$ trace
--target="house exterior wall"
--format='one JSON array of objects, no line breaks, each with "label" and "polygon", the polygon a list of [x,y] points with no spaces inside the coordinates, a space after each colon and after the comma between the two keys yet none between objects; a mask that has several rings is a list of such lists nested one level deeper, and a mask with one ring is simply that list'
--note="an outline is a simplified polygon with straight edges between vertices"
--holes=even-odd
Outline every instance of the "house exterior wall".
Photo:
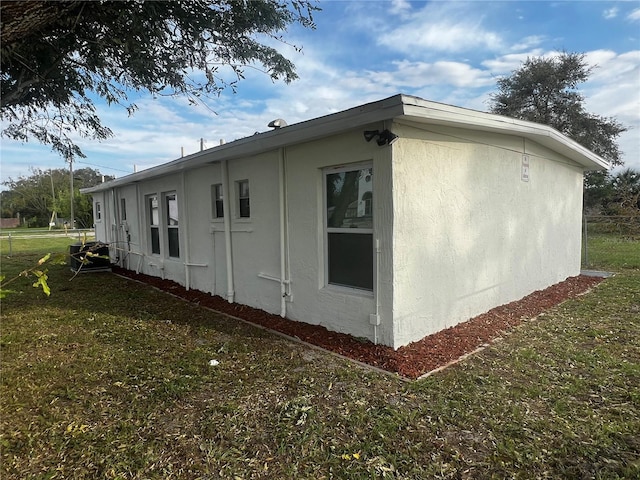
[{"label": "house exterior wall", "polygon": [[[378,147],[375,142],[367,143],[363,138],[361,129],[345,134],[292,147],[286,149],[286,174],[289,238],[289,265],[292,299],[287,308],[287,316],[292,319],[325,326],[329,330],[346,333],[381,343],[390,344],[392,337],[391,297],[392,287],[392,252],[391,221],[393,209],[391,198],[391,160],[389,147]],[[373,241],[378,240],[381,250],[377,273],[374,266],[374,281],[380,287],[371,292],[328,285],[325,275],[326,257],[324,219],[323,172],[327,167],[367,164],[373,165],[373,211],[374,225]],[[376,302],[381,321],[375,330],[368,316],[376,313]]]},{"label": "house exterior wall", "polygon": [[[393,303],[394,328],[393,347],[398,347],[471,318],[477,315],[578,274],[580,270],[580,241],[582,190],[582,169],[569,160],[521,138],[430,126],[428,131],[408,125],[396,125],[393,130],[402,137],[393,147],[393,200],[395,207],[393,233],[394,254]],[[530,155],[529,182],[521,180],[523,151]]]},{"label": "house exterior wall", "polygon": [[[398,348],[579,273],[582,190],[582,169],[571,160],[521,137],[433,125],[415,124],[406,119],[399,123],[381,122],[254,155],[226,159],[229,192],[224,201],[229,207],[230,245],[226,245],[225,222],[214,214],[212,186],[225,183],[221,162],[201,156],[197,167],[177,169],[173,173],[94,193],[94,210],[100,202],[102,219],[96,222],[96,238],[111,244],[111,258],[125,268],[168,279],[191,288],[228,298],[228,274],[233,273],[234,302],[281,314],[281,227],[280,192],[284,176],[286,317]],[[329,169],[373,167],[373,210],[374,274],[373,291],[328,285],[325,174]],[[180,257],[168,256],[168,234],[164,225],[167,213],[163,198],[168,192],[177,194]],[[160,223],[160,254],[152,253],[148,198],[158,195]],[[363,130],[381,130],[388,126],[400,138],[390,146],[364,141]],[[250,218],[240,218],[239,181],[249,181]],[[522,180],[523,152],[529,155],[529,181]],[[233,272],[227,270],[227,253],[230,248]],[[359,183],[357,188],[368,194],[370,186]],[[126,205],[126,220],[121,209],[123,199]]]},{"label": "house exterior wall", "polygon": [[[261,154],[228,161],[229,200],[234,301],[276,314],[281,312],[280,269],[280,173],[279,169],[280,155],[284,157],[287,226],[286,273],[289,283],[286,307],[287,318],[324,326],[328,329],[389,344],[392,338],[391,297],[392,287],[392,238],[391,165],[390,148],[363,141],[362,130]],[[101,202],[103,211],[102,226],[96,225],[97,238],[112,243],[111,257],[122,267],[171,280],[188,287],[227,298],[227,268],[224,218],[215,218],[211,186],[224,183],[220,162],[94,194],[94,202]],[[378,287],[373,292],[327,285],[324,215],[323,174],[325,167],[370,164],[373,168],[374,239],[380,246],[379,268],[375,272]],[[178,198],[180,258],[170,258],[167,254],[167,236],[163,220],[167,214],[162,196],[174,191]],[[161,254],[151,253],[148,198],[153,195],[159,198],[160,236]],[[248,180],[250,188],[250,218],[239,218],[237,181]],[[369,317],[377,312],[382,320],[375,330]],[[126,206],[126,221],[119,210],[123,198]]]}]

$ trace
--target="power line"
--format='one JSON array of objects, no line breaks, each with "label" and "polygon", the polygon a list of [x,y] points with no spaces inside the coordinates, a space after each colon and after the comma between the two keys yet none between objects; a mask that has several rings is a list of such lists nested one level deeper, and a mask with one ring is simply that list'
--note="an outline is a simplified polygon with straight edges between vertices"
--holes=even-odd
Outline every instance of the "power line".
[{"label": "power line", "polygon": [[77,163],[81,163],[80,164],[93,166],[121,172],[129,174],[134,172],[111,167],[102,165],[95,164],[87,162],[83,162],[75,160],[73,160]]}]

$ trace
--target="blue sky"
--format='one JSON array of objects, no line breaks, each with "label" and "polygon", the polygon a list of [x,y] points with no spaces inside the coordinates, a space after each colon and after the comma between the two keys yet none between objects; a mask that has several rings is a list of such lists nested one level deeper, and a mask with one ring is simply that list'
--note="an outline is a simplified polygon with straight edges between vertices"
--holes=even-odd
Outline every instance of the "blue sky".
[{"label": "blue sky", "polygon": [[[323,9],[315,14],[317,29],[291,28],[284,36],[287,42],[303,48],[298,52],[286,44],[273,44],[297,65],[298,80],[290,84],[274,83],[264,73],[249,69],[235,94],[229,91],[203,105],[192,107],[183,99],[141,97],[137,99],[138,111],[130,118],[122,107],[97,104],[104,124],[114,131],[115,137],[102,142],[77,140],[88,158],[78,160],[74,168],[90,167],[118,177],[146,168],[178,158],[183,147],[186,154],[198,151],[202,137],[206,148],[266,130],[269,121],[281,116],[290,124],[402,93],[463,107],[487,111],[489,94],[496,91],[496,79],[518,68],[527,57],[556,54],[561,51],[585,53],[589,64],[595,67],[589,81],[581,86],[587,110],[598,115],[613,117],[630,128],[618,140],[627,166],[640,169],[640,2],[560,1],[443,2],[373,1],[324,1],[317,3]],[[28,174],[30,168],[63,168],[66,164],[56,153],[34,141],[24,144],[2,138],[0,181]]]}]

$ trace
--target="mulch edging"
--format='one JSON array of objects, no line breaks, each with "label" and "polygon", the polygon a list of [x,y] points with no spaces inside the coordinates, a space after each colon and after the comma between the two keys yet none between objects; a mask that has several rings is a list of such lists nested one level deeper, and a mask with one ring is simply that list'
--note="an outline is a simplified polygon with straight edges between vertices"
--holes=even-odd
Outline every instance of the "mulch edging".
[{"label": "mulch edging", "polygon": [[582,275],[573,277],[543,290],[534,292],[520,300],[494,308],[465,322],[446,329],[395,350],[389,347],[359,340],[347,334],[329,331],[325,327],[291,320],[246,305],[232,304],[220,297],[196,290],[188,290],[173,281],[138,273],[118,267],[113,267],[113,273],[148,284],[168,293],[227,315],[233,316],[357,361],[411,379],[422,377],[455,363],[473,353],[480,350],[526,320],[534,318],[550,308],[587,292],[601,282],[604,278]]}]

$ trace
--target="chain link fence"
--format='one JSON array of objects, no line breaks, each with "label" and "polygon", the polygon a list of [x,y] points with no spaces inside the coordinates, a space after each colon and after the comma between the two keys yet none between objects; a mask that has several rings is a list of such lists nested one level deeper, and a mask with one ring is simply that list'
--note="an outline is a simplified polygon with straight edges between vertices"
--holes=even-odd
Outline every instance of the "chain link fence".
[{"label": "chain link fence", "polygon": [[583,266],[590,266],[592,258],[591,251],[597,242],[606,237],[611,241],[624,242],[640,242],[640,212],[636,215],[583,215],[583,221],[582,262]]}]

